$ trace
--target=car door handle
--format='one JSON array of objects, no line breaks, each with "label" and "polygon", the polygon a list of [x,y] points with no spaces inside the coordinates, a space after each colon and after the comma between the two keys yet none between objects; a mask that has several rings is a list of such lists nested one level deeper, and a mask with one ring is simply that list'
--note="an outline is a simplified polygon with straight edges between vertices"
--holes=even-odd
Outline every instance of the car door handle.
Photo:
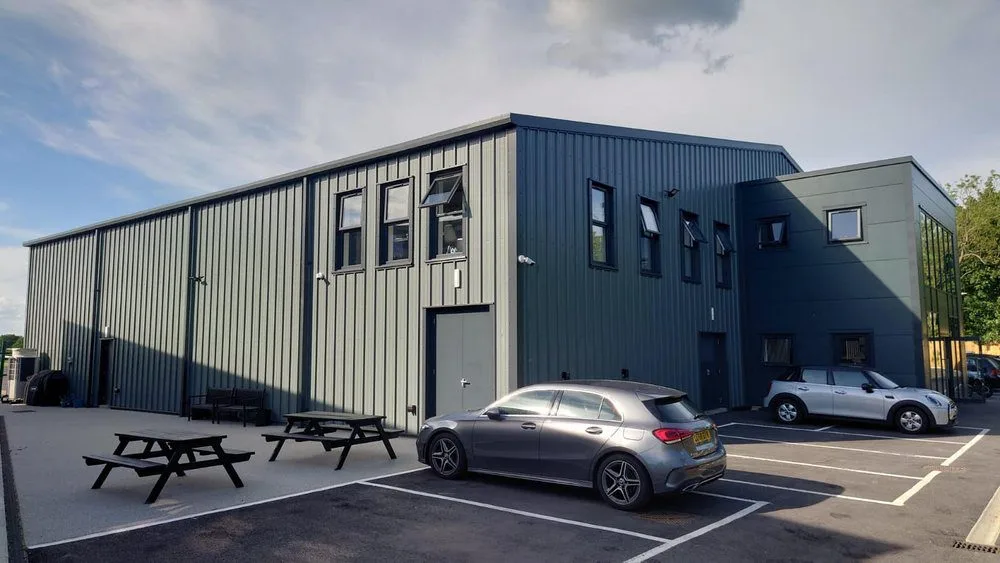
[{"label": "car door handle", "polygon": [[587,427],[585,431],[590,434],[594,434],[595,435],[603,433],[603,429],[599,427],[595,427],[591,426],[593,427]]},{"label": "car door handle", "polygon": [[836,390],[838,391],[834,391],[835,394],[844,395],[846,394],[846,391]]},{"label": "car door handle", "polygon": [[536,429],[536,424],[532,422],[524,422],[526,423],[522,423],[521,428],[527,430],[532,430]]},{"label": "car door handle", "polygon": [[801,391],[807,391],[810,389],[807,387],[798,387],[797,389]]}]

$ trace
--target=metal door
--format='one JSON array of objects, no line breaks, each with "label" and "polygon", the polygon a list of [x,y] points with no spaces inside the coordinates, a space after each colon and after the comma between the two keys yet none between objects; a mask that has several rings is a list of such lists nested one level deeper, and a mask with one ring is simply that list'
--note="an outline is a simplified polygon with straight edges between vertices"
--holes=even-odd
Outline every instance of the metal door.
[{"label": "metal door", "polygon": [[432,361],[429,367],[428,395],[433,394],[433,404],[428,405],[428,416],[464,411],[488,406],[496,397],[494,317],[488,308],[481,309],[445,310],[433,311],[430,316]]},{"label": "metal door", "polygon": [[699,333],[699,359],[701,386],[701,410],[710,410],[729,407],[729,381],[726,367],[728,362],[725,341],[725,334],[717,333]]},{"label": "metal door", "polygon": [[541,432],[539,452],[542,473],[545,477],[577,481],[591,481],[592,463],[596,455],[622,424],[621,417],[613,406],[600,395],[581,391],[563,391],[554,415],[546,420]]}]

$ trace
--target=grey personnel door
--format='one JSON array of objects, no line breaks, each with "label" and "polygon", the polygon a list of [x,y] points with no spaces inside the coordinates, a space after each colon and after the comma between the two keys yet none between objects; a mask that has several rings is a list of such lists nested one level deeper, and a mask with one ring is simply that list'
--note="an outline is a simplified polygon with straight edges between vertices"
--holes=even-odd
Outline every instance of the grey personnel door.
[{"label": "grey personnel door", "polygon": [[428,394],[433,400],[428,402],[427,416],[457,412],[486,406],[496,399],[495,354],[496,343],[493,314],[488,307],[434,310],[429,313]]},{"label": "grey personnel door", "polygon": [[699,333],[699,360],[701,389],[701,410],[709,410],[729,407],[729,380],[726,367],[728,363],[724,333]]}]

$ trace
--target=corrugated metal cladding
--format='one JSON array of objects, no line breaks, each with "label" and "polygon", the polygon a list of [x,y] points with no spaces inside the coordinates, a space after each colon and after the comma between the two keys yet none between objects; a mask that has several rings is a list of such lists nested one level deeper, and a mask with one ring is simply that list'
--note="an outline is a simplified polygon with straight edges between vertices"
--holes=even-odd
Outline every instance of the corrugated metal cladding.
[{"label": "corrugated metal cladding", "polygon": [[189,390],[192,394],[202,393],[207,386],[261,388],[266,389],[269,406],[276,413],[295,412],[299,405],[299,382],[301,377],[303,236],[304,230],[304,191],[301,182],[207,205],[196,211],[193,301],[192,342]]},{"label": "corrugated metal cladding", "polygon": [[[631,379],[659,383],[683,389],[700,402],[699,359],[699,331],[726,334],[731,400],[737,403],[742,395],[738,257],[734,260],[733,289],[716,288],[714,261],[713,221],[728,224],[733,235],[737,232],[734,187],[737,182],[799,171],[780,150],[749,149],[569,133],[537,129],[518,129],[517,146],[518,251],[536,260],[535,267],[521,267],[518,274],[518,344],[521,384],[558,379],[564,370],[573,378],[618,378],[625,367]],[[616,272],[594,269],[589,266],[589,183],[591,179],[614,187]],[[663,275],[659,278],[640,275],[638,253],[640,228],[639,195],[658,201],[661,233],[660,254]],[[701,245],[701,285],[681,281],[680,211],[695,213],[709,243]],[[673,186],[682,190],[672,199],[662,193]]]},{"label": "corrugated metal cladding", "polygon": [[94,233],[52,242],[30,248],[30,254],[25,343],[25,348],[34,348],[48,357],[48,361],[42,363],[52,369],[61,370],[69,376],[73,392],[82,398],[86,388],[91,346],[93,340],[94,290],[96,239]]},{"label": "corrugated metal cladding", "polygon": [[113,407],[160,412],[177,412],[181,399],[181,383],[184,364],[184,336],[186,312],[189,212],[180,212],[108,229],[101,233],[100,288],[99,317],[96,324],[104,336],[112,338],[110,361],[111,389],[116,391],[109,394],[109,404]]},{"label": "corrugated metal cladding", "polygon": [[[500,131],[318,177],[312,183],[316,217],[314,229],[314,271],[326,273],[327,281],[317,280],[314,285],[311,394],[314,408],[334,408],[387,414],[387,424],[414,431],[421,417],[405,412],[408,405],[418,405],[417,413],[423,413],[426,334],[425,308],[489,304],[497,311],[497,364],[498,388],[505,388],[510,370],[509,346],[509,283],[505,282],[515,256],[508,223],[512,215],[508,198],[508,150],[514,133]],[[428,212],[417,207],[429,187],[428,173],[465,165],[468,183],[465,187],[468,206],[467,259],[428,262]],[[410,266],[378,267],[378,235],[380,227],[381,189],[386,183],[409,179],[413,182],[411,244],[414,260]],[[364,188],[364,270],[336,273],[334,251],[337,211],[337,193]],[[455,287],[455,271],[460,272],[460,287]]]}]

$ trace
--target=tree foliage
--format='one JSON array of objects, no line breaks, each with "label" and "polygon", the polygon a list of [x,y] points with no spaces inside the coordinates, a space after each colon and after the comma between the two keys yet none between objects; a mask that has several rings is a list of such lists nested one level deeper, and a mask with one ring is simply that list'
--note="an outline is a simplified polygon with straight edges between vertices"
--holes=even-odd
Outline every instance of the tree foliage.
[{"label": "tree foliage", "polygon": [[1000,173],[993,169],[988,176],[966,175],[953,185],[946,185],[949,191],[959,204],[957,212],[957,235],[959,258],[960,277],[965,295],[963,305],[965,313],[965,333],[983,337],[985,343],[1000,343]]}]

